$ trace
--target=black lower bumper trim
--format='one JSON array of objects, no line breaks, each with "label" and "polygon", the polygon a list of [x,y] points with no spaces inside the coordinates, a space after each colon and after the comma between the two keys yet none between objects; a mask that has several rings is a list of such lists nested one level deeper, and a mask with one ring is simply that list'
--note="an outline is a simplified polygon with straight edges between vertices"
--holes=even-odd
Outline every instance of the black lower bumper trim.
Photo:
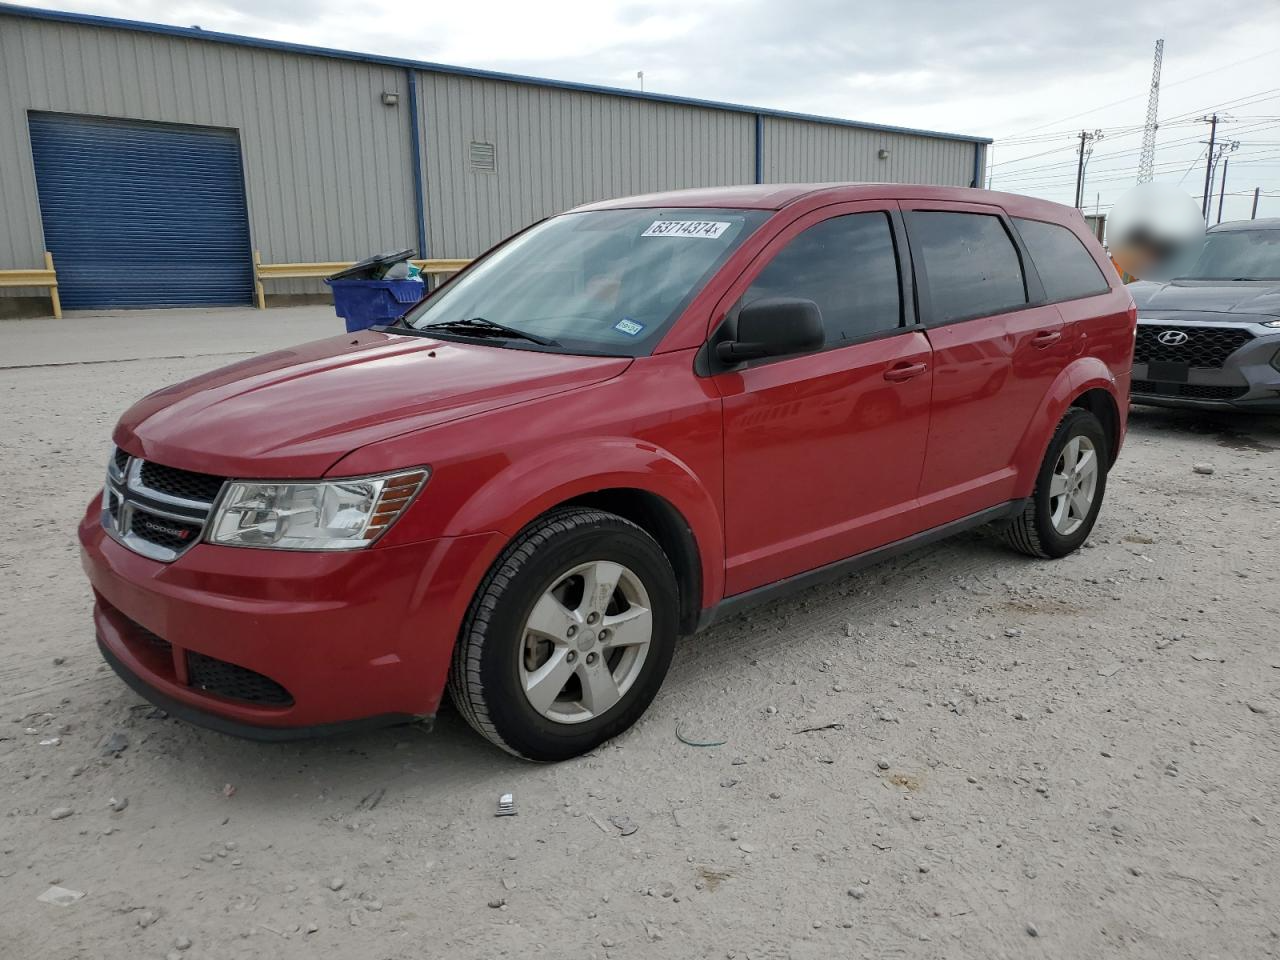
[{"label": "black lower bumper trim", "polygon": [[126,684],[143,698],[172,715],[193,724],[221,733],[245,739],[268,742],[285,742],[358,732],[412,722],[421,718],[403,714],[388,714],[334,723],[292,727],[271,727],[241,722],[190,706],[174,699],[153,688],[122,663],[98,637],[99,649],[104,659]]}]

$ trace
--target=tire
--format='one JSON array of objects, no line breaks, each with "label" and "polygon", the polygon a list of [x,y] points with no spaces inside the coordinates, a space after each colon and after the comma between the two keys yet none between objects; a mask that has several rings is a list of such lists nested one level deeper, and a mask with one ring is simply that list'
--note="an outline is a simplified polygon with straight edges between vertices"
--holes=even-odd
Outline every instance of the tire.
[{"label": "tire", "polygon": [[[1022,513],[1009,522],[1002,532],[1006,542],[1017,551],[1037,558],[1056,559],[1074,552],[1085,542],[1093,528],[1104,498],[1109,462],[1109,444],[1104,427],[1090,411],[1072,407],[1061,420],[1048,447],[1038,474],[1035,491]],[[1054,495],[1056,474],[1064,473],[1062,460],[1069,444],[1081,437],[1080,446],[1091,445],[1096,458],[1096,478],[1088,510],[1071,518],[1079,523],[1073,528],[1062,519],[1055,525],[1054,516],[1061,516],[1055,508],[1061,507],[1061,499]]]},{"label": "tire", "polygon": [[[533,761],[560,761],[585,753],[629,728],[644,712],[660,688],[671,662],[678,631],[678,586],[670,562],[656,541],[638,526],[614,514],[590,508],[563,508],[548,513],[523,530],[497,559],[473,597],[453,655],[448,688],[456,708],[477,732],[508,753]],[[573,669],[561,695],[540,713],[525,690],[540,667],[549,667],[552,655],[564,661],[556,669]],[[621,617],[648,609],[651,627],[642,657],[638,646],[606,649],[604,641],[609,624],[621,625]],[[570,599],[554,611],[569,615],[569,639],[552,640],[533,628],[535,605],[548,602],[555,592]],[[581,613],[590,607],[586,575],[572,572],[616,569],[622,570],[611,599],[599,603],[600,614]],[[590,702],[588,677],[615,676],[610,657],[627,677],[612,686],[618,700],[602,709]],[[572,592],[580,579],[581,598],[575,611]],[[539,664],[529,659],[546,651],[547,660]],[[584,617],[597,616],[593,629]],[[580,693],[577,703],[565,691]]]}]

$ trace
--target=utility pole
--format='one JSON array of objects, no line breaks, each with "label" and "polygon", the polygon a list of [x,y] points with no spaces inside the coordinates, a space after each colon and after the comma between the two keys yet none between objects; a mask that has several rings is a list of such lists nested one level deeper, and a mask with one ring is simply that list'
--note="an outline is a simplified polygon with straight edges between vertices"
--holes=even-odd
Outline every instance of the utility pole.
[{"label": "utility pole", "polygon": [[1211,179],[1214,163],[1214,157],[1216,133],[1216,128],[1219,118],[1216,113],[1209,117],[1200,117],[1201,121],[1210,123],[1210,133],[1208,144],[1207,160],[1204,189],[1202,201],[1202,214],[1207,224],[1209,215],[1211,191]]},{"label": "utility pole", "polygon": [[1078,155],[1078,164],[1074,207],[1083,210],[1084,182],[1085,167],[1088,157],[1092,152],[1092,143],[1103,138],[1101,129],[1090,132],[1082,130],[1079,135],[1080,143]]},{"label": "utility pole", "polygon": [[1225,155],[1238,149],[1240,145],[1240,141],[1220,141],[1211,157],[1210,176],[1207,195],[1209,202],[1205,217],[1206,223],[1208,223],[1209,215],[1212,209],[1212,195],[1216,182],[1216,170],[1217,164],[1220,160],[1224,162],[1224,178],[1226,160]]},{"label": "utility pole", "polygon": [[1256,219],[1260,193],[1260,187],[1255,187],[1255,188],[1250,219]]},{"label": "utility pole", "polygon": [[1226,169],[1231,162],[1231,157],[1225,155],[1222,159],[1222,184],[1217,190],[1217,223],[1222,223],[1222,197],[1226,197]]},{"label": "utility pole", "polygon": [[1157,120],[1161,70],[1164,40],[1160,39],[1156,41],[1148,106],[1142,141],[1137,180],[1138,183],[1151,182],[1153,178],[1155,146],[1158,126]]}]

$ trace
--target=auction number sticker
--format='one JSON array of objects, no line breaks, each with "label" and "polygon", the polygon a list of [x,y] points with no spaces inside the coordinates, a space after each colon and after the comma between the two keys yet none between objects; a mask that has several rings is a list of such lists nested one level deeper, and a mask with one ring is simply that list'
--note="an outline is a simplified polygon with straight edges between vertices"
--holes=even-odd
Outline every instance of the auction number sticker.
[{"label": "auction number sticker", "polygon": [[720,237],[733,223],[722,221],[684,220],[660,220],[652,223],[640,236],[645,237],[674,237],[715,239]]}]

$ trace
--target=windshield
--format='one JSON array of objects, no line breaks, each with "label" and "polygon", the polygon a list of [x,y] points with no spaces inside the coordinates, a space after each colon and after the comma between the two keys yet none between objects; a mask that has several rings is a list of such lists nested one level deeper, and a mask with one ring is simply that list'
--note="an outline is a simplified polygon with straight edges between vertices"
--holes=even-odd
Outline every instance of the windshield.
[{"label": "windshield", "polygon": [[1196,264],[1179,279],[1199,279],[1280,280],[1280,230],[1234,230],[1208,233]]},{"label": "windshield", "polygon": [[557,216],[521,234],[462,275],[406,317],[405,323],[420,331],[439,324],[442,335],[478,336],[499,346],[637,357],[649,353],[696,293],[741,242],[769,216],[769,211],[647,208],[583,212]]}]

